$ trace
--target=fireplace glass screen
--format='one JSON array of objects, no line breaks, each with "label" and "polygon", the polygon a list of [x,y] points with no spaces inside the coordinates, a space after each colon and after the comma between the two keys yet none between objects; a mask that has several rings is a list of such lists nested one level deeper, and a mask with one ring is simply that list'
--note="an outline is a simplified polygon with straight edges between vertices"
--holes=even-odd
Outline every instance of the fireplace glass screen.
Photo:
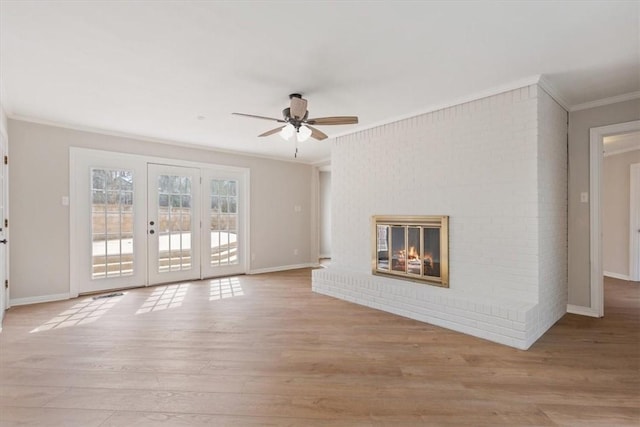
[{"label": "fireplace glass screen", "polygon": [[373,273],[448,287],[449,282],[448,259],[448,216],[373,216]]}]

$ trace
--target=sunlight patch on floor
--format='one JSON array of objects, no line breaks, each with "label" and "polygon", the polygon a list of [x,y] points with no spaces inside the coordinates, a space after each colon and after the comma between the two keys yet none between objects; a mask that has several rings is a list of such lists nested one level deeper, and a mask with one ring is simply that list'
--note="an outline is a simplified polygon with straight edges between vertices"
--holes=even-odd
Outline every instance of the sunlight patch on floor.
[{"label": "sunlight patch on floor", "polygon": [[108,311],[122,299],[125,295],[121,295],[112,297],[96,299],[89,298],[84,299],[68,309],[62,312],[47,322],[30,331],[30,333],[40,332],[48,330],[87,324],[94,322]]},{"label": "sunlight patch on floor", "polygon": [[141,314],[175,308],[181,306],[189,288],[189,283],[185,284],[179,284],[157,287],[153,292],[136,312],[136,315]]},{"label": "sunlight patch on floor", "polygon": [[219,300],[239,296],[245,295],[240,283],[239,279],[235,277],[230,278],[223,278],[210,281],[210,294],[209,301]]}]

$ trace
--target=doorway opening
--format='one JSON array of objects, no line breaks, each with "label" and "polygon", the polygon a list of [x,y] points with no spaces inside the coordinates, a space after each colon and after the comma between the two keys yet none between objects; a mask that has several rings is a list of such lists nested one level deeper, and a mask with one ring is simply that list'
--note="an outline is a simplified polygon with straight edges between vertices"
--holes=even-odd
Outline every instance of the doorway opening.
[{"label": "doorway opening", "polygon": [[331,262],[332,242],[331,237],[331,214],[332,210],[331,203],[331,171],[330,166],[326,166],[319,169],[319,257],[319,262],[320,266],[325,267],[329,266]]},{"label": "doorway opening", "polygon": [[[605,139],[611,137],[619,135],[630,135],[640,132],[640,120],[630,122],[593,128],[590,131],[590,193],[591,197],[590,210],[590,263],[591,267],[590,276],[590,304],[589,315],[596,317],[604,317],[603,244],[602,234],[603,230],[603,170]],[[639,239],[631,232],[640,230],[640,226],[634,226],[630,223],[628,234],[630,243],[629,250],[629,259],[637,259],[639,255],[635,252],[639,250],[637,243],[634,248],[631,244]],[[634,209],[631,203],[630,211]],[[631,214],[630,221],[635,216]]]}]

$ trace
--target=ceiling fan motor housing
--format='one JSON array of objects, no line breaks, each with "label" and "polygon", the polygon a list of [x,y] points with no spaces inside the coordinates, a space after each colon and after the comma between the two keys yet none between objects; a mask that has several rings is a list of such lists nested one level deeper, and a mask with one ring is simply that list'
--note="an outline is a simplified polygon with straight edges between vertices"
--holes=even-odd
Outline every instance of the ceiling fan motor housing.
[{"label": "ceiling fan motor housing", "polygon": [[300,94],[290,94],[290,107],[289,112],[291,118],[295,118],[297,120],[304,120],[304,119],[308,113],[307,110],[307,100],[303,99]]}]

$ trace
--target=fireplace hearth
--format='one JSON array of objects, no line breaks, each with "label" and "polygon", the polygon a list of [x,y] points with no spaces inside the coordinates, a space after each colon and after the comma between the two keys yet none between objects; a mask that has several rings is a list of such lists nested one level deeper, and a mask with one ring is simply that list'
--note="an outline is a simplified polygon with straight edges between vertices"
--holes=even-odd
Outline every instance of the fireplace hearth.
[{"label": "fireplace hearth", "polygon": [[372,216],[372,274],[380,275],[445,287],[449,287],[448,240],[448,216]]}]

